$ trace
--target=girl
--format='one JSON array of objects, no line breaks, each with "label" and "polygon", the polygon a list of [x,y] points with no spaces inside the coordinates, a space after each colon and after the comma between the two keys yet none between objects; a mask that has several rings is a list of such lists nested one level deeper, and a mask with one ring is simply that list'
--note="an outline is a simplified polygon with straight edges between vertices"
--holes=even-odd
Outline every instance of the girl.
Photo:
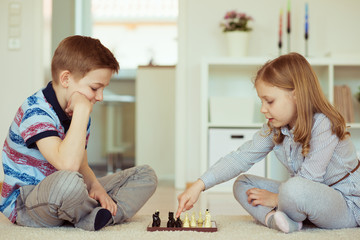
[{"label": "girl", "polygon": [[215,185],[231,179],[246,171],[255,163],[266,157],[272,150],[289,172],[291,177],[286,182],[280,182],[256,176],[243,174],[236,179],[233,188],[235,199],[257,220],[268,227],[287,233],[302,229],[302,223],[306,218],[318,227],[330,229],[355,227],[360,224],[360,178],[359,161],[356,154],[356,150],[350,139],[350,134],[347,130],[344,119],[341,115],[328,101],[324,95],[314,72],[305,58],[298,53],[290,53],[268,62],[258,71],[254,83],[258,96],[262,101],[261,111],[269,121],[247,142],[238,149],[222,158],[198,179],[193,185],[178,196],[179,204],[176,217],[180,215],[182,211],[189,210],[198,199],[200,192],[210,188]]}]

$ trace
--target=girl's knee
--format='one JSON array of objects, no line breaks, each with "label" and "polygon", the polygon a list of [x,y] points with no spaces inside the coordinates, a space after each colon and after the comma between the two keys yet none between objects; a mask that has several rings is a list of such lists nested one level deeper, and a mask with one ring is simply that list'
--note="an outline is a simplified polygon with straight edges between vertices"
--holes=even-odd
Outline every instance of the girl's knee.
[{"label": "girl's knee", "polygon": [[304,193],[305,193],[308,184],[307,183],[309,180],[299,177],[294,177],[289,179],[285,182],[280,185],[278,199],[279,197],[279,204],[284,204],[285,202],[291,204],[299,204],[305,197]]},{"label": "girl's knee", "polygon": [[251,183],[252,182],[251,178],[252,180],[253,175],[249,174],[242,174],[238,177],[237,177],[234,183],[234,188],[236,187],[240,187],[247,184]]},{"label": "girl's knee", "polygon": [[233,191],[234,197],[238,200],[239,196],[245,192],[246,191],[246,187],[245,186],[250,182],[249,177],[252,175],[245,174],[241,174],[235,181],[233,185]]}]

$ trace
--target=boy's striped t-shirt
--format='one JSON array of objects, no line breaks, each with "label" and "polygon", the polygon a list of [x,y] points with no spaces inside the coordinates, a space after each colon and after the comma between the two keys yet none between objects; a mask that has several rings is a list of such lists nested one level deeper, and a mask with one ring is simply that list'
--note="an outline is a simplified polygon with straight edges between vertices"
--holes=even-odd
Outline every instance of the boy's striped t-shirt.
[{"label": "boy's striped t-shirt", "polygon": [[[36,141],[51,136],[57,136],[64,140],[67,131],[70,125],[71,120],[65,113],[60,106],[58,102],[51,81],[46,88],[42,89],[26,99],[24,103],[20,106],[10,127],[8,135],[5,141],[2,153],[2,160],[4,171],[4,180],[0,202],[0,211],[12,222],[16,222],[16,200],[20,192],[19,188],[25,185],[36,185],[47,176],[57,171],[43,156],[36,146]],[[86,145],[87,144],[90,132],[90,119],[88,120]]]}]

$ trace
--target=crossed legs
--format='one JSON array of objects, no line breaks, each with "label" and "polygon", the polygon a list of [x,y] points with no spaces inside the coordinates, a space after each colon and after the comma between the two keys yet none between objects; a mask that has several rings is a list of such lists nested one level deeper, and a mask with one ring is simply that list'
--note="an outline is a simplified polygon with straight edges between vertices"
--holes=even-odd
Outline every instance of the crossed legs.
[{"label": "crossed legs", "polygon": [[[282,213],[292,221],[300,223],[307,218],[318,227],[330,229],[350,227],[356,227],[357,224],[351,211],[348,207],[345,200],[340,192],[323,184],[315,182],[299,177],[293,177],[282,183],[280,182],[252,175],[243,174],[237,178],[234,184],[234,195],[238,202],[258,221],[265,225],[268,225],[266,216],[274,210],[272,208],[263,206],[253,206],[247,202],[247,197],[246,192],[248,189],[255,188],[265,189],[271,192],[278,193],[278,204],[277,211]],[[280,215],[276,218],[281,218],[284,220]]]},{"label": "crossed legs", "polygon": [[100,228],[106,225],[119,223],[133,216],[139,210],[155,191],[157,184],[157,179],[153,170],[148,166],[138,166],[98,179],[104,188],[117,204],[118,210],[116,215],[111,219],[106,211],[101,207],[97,201],[89,197],[87,189],[80,173],[68,171],[58,171],[48,176],[36,186],[29,185],[20,188],[20,194],[17,199],[17,224],[25,226],[38,227],[51,227],[63,225],[67,221],[72,223],[77,227],[87,230],[98,230],[96,223],[100,224]]}]

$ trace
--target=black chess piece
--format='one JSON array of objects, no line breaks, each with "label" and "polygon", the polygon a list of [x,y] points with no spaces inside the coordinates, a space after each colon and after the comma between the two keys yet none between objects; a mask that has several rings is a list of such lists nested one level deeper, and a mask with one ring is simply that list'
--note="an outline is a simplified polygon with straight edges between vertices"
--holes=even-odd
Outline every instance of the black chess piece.
[{"label": "black chess piece", "polygon": [[181,228],[182,226],[182,220],[181,222],[180,217],[178,217],[175,222],[175,227],[177,228]]},{"label": "black chess piece", "polygon": [[167,227],[175,227],[175,220],[173,216],[173,212],[169,212],[169,214],[168,219],[169,219],[167,223]]},{"label": "black chess piece", "polygon": [[159,211],[156,211],[153,215],[153,220],[152,227],[160,227],[161,221],[159,215]]}]

